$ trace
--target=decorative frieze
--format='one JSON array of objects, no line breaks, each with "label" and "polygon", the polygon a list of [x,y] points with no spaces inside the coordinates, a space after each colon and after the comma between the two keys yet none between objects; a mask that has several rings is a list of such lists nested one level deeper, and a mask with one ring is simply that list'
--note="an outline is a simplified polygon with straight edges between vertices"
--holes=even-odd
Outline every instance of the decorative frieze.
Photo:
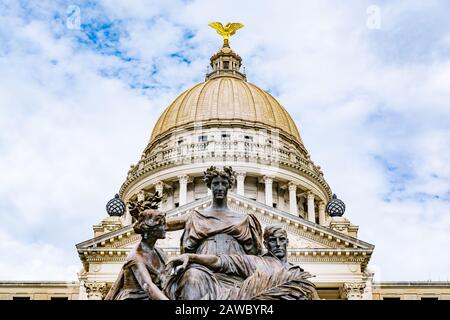
[{"label": "decorative frieze", "polygon": [[100,282],[94,281],[92,282],[86,282],[85,281],[84,286],[86,290],[87,296],[89,300],[103,300],[107,293],[109,289],[109,285],[105,282]]},{"label": "decorative frieze", "polygon": [[344,283],[340,290],[341,298],[349,300],[362,300],[363,298],[364,290],[366,286],[366,282],[347,282],[349,283]]}]

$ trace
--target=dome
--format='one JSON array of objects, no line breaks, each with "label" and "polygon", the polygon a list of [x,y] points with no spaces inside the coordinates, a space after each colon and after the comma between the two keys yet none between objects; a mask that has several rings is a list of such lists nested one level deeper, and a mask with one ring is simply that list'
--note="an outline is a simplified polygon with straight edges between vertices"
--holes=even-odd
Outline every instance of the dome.
[{"label": "dome", "polygon": [[150,142],[154,140],[159,136],[172,130],[191,123],[204,123],[210,121],[219,120],[223,124],[227,123],[231,125],[237,123],[244,125],[268,127],[281,130],[291,138],[303,145],[298,130],[294,122],[286,110],[278,103],[276,99],[267,92],[239,77],[226,74],[211,78],[205,82],[198,84],[181,94],[162,114],[154,127],[151,137]]}]

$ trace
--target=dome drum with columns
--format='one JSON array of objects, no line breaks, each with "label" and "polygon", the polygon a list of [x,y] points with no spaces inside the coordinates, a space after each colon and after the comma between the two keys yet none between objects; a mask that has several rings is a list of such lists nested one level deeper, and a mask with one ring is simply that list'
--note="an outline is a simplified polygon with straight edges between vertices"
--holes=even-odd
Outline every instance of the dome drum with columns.
[{"label": "dome drum with columns", "polygon": [[205,167],[212,165],[232,165],[235,170],[239,172],[236,188],[236,193],[303,218],[325,225],[326,219],[324,206],[330,199],[332,194],[320,168],[312,162],[298,131],[296,124],[288,113],[270,94],[254,85],[247,82],[244,74],[240,72],[241,58],[226,45],[210,58],[212,70],[207,76],[205,81],[182,93],[163,113],[157,121],[148,144],[143,153],[140,161],[130,169],[127,179],[120,189],[120,195],[126,201],[141,191],[162,191],[165,195],[163,209],[169,210],[173,208],[201,198],[207,195],[207,191],[201,179]]}]

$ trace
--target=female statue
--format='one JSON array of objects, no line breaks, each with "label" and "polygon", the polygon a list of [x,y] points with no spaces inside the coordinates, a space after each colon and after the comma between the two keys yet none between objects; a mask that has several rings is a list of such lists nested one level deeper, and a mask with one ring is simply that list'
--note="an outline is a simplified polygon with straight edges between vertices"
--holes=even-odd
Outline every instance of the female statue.
[{"label": "female statue", "polygon": [[[211,255],[259,255],[262,251],[262,230],[259,222],[253,214],[245,214],[230,209],[227,204],[227,192],[234,182],[234,173],[231,167],[225,167],[222,171],[213,166],[204,172],[204,180],[212,192],[212,205],[204,210],[194,210],[189,216],[178,218],[168,219],[169,231],[183,229],[184,227],[184,232],[181,238],[181,253],[191,253]],[[181,300],[216,299],[224,288],[233,287],[237,282],[242,282],[243,278],[219,273],[215,273],[206,267],[199,264],[192,264],[186,269],[169,280],[165,292],[172,299]]]},{"label": "female statue", "polygon": [[155,247],[156,240],[165,238],[167,227],[164,213],[156,209],[161,199],[157,192],[155,195],[147,195],[143,201],[133,201],[129,203],[129,213],[137,220],[133,227],[135,232],[142,235],[142,240],[137,246],[129,255],[116,281],[104,300],[124,300],[128,299],[149,300],[168,300],[167,296],[162,291],[164,276],[164,268],[167,261],[165,254],[161,249]]}]

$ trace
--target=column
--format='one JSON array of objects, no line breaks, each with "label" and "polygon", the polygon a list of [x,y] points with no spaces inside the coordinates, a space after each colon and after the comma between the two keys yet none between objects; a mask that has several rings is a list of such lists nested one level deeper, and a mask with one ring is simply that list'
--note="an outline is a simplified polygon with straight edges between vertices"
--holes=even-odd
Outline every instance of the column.
[{"label": "column", "polygon": [[245,196],[244,185],[245,178],[246,174],[245,172],[237,172],[236,178],[237,180],[237,189],[236,191],[238,195],[240,195]]},{"label": "column", "polygon": [[163,194],[164,184],[162,181],[158,181],[155,185],[155,191],[159,193],[160,197]]},{"label": "column", "polygon": [[363,282],[352,282],[350,283],[344,283],[343,287],[341,289],[341,297],[348,300],[361,300],[363,299],[363,295],[366,284]]},{"label": "column", "polygon": [[272,191],[273,178],[271,177],[265,176],[263,177],[265,184],[265,204],[272,207],[273,205],[273,189]]},{"label": "column", "polygon": [[189,176],[185,175],[177,177],[179,178],[180,191],[179,189],[179,206],[181,206],[187,203],[187,185]]},{"label": "column", "polygon": [[315,218],[314,201],[314,195],[312,192],[308,192],[307,199],[307,216],[309,221],[314,222],[315,222]]},{"label": "column", "polygon": [[89,300],[103,300],[106,295],[108,291],[108,287],[106,283],[104,282],[99,282],[95,281],[93,282],[85,282],[84,285],[86,289],[87,296]]},{"label": "column", "polygon": [[297,199],[296,193],[297,187],[297,185],[292,182],[289,182],[288,186],[289,188],[289,197],[290,213],[296,216],[298,216]]},{"label": "column", "polygon": [[319,204],[319,224],[323,226],[325,226],[326,222],[325,207],[326,207],[325,202],[321,201]]}]

